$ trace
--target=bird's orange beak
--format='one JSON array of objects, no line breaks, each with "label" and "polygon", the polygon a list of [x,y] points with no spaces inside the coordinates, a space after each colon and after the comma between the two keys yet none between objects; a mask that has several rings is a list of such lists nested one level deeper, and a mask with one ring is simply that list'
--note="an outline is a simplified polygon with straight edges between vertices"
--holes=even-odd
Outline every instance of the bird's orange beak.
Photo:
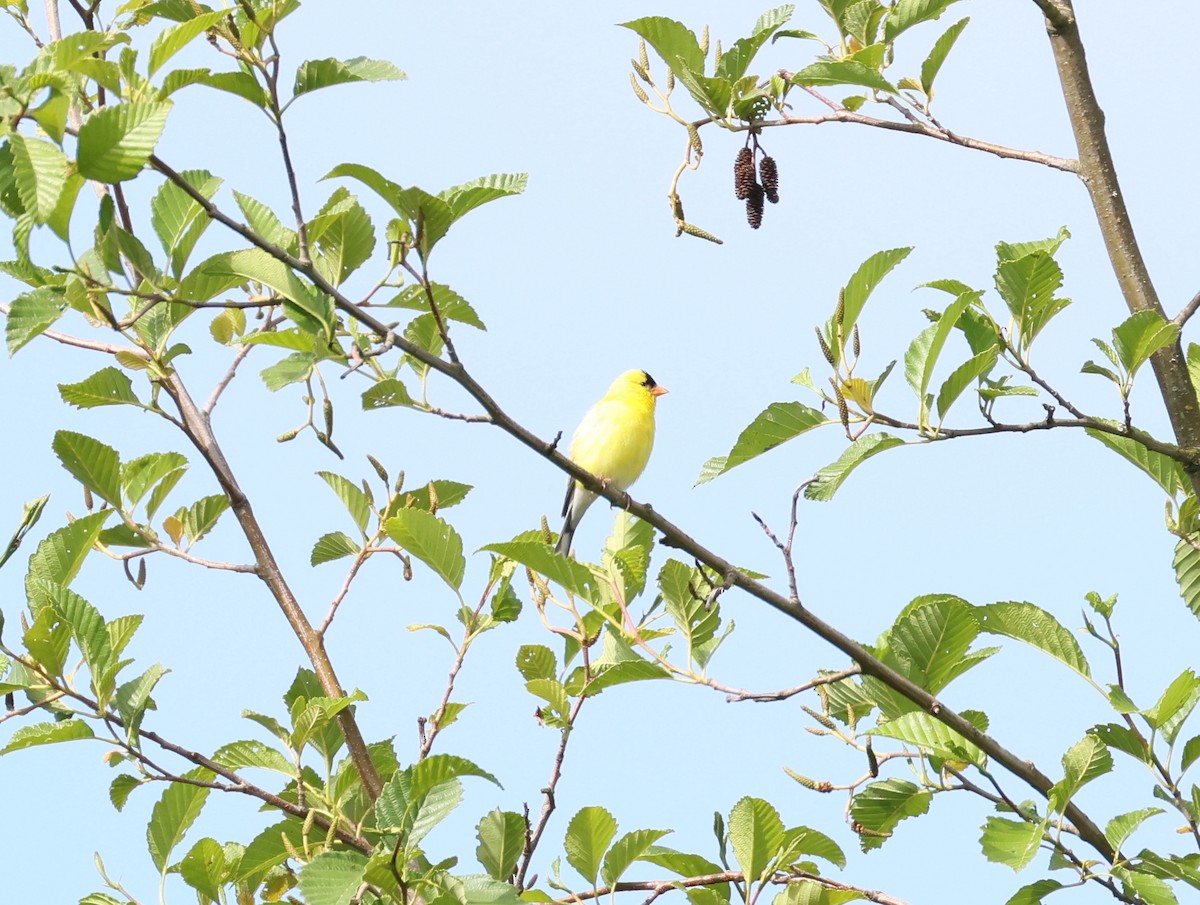
[{"label": "bird's orange beak", "polygon": [[669,392],[666,388],[659,385],[656,385],[651,391],[651,395],[655,397],[663,395]]}]

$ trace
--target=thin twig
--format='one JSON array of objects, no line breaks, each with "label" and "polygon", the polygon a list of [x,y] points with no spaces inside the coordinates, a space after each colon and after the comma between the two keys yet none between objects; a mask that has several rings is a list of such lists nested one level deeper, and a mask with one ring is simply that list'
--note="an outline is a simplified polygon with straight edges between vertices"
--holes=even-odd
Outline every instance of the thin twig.
[{"label": "thin twig", "polygon": [[1185,325],[1190,318],[1200,309],[1200,292],[1197,292],[1193,297],[1176,316],[1173,320],[1174,323],[1181,327]]},{"label": "thin twig", "polygon": [[862,673],[861,669],[858,664],[839,671],[818,676],[806,682],[791,688],[774,692],[759,693],[744,691],[731,691],[725,699],[730,702],[748,701],[767,702],[785,700],[817,687],[835,683]]}]

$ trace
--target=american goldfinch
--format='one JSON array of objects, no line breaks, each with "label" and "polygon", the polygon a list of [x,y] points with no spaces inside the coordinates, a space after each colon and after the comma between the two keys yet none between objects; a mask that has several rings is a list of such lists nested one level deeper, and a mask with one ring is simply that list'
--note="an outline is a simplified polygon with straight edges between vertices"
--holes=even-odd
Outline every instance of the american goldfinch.
[{"label": "american goldfinch", "polygon": [[[657,397],[668,392],[643,370],[630,370],[619,376],[610,387],[605,396],[588,411],[574,434],[568,456],[576,464],[600,478],[610,487],[623,491],[632,485],[644,470],[651,452],[655,430],[654,417]],[[574,533],[586,511],[598,495],[570,479],[563,508],[564,524],[556,550],[563,555],[568,553]]]}]

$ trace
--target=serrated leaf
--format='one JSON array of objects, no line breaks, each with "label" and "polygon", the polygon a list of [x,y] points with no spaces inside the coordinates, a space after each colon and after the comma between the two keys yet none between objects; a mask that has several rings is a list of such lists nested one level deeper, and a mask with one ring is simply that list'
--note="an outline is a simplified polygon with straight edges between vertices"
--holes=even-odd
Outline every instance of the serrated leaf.
[{"label": "serrated leaf", "polygon": [[492,174],[446,189],[439,193],[439,197],[446,201],[456,221],[472,210],[482,205],[501,198],[522,194],[525,190],[528,178],[526,173]]},{"label": "serrated leaf", "polygon": [[568,825],[564,842],[564,848],[568,862],[589,884],[595,887],[604,855],[617,832],[617,821],[607,810],[597,805],[583,808],[573,816]]},{"label": "serrated leaf", "polygon": [[1179,336],[1179,325],[1165,320],[1156,310],[1137,311],[1113,330],[1114,348],[1127,373],[1131,376],[1157,351],[1176,342]]},{"label": "serrated leaf", "polygon": [[896,87],[889,82],[875,69],[855,60],[844,60],[840,61],[823,61],[810,64],[792,76],[793,84],[804,86],[859,85],[889,94],[898,94]]},{"label": "serrated leaf", "polygon": [[498,554],[530,568],[563,586],[569,591],[589,601],[597,601],[600,597],[600,592],[595,578],[590,569],[578,561],[558,555],[546,544],[538,541],[516,540],[508,542],[486,545],[481,550]]},{"label": "serrated leaf", "polygon": [[314,335],[323,343],[331,342],[337,318],[332,299],[300,280],[290,268],[260,249],[254,248],[213,256],[197,267],[193,274],[199,271],[211,276],[233,275],[234,282],[217,291],[224,291],[249,279],[272,288],[284,298],[284,311],[301,329]]},{"label": "serrated leaf", "polygon": [[75,740],[93,738],[94,734],[88,724],[78,719],[70,719],[60,722],[45,722],[21,727],[13,731],[6,745],[0,749],[0,756],[14,751],[37,746]]},{"label": "serrated leaf", "polygon": [[555,679],[558,669],[557,659],[551,650],[543,645],[522,645],[517,652],[516,661],[517,668],[526,681],[537,679]]},{"label": "serrated leaf", "polygon": [[320,213],[308,225],[308,235],[311,246],[316,253],[316,264],[324,276],[332,283],[339,286],[370,257],[375,247],[375,230],[367,212],[343,186],[336,190]]},{"label": "serrated leaf", "polygon": [[206,837],[197,841],[179,862],[178,867],[180,875],[186,884],[193,888],[203,897],[213,902],[220,901],[228,870],[225,848],[213,838]]},{"label": "serrated leaf", "polygon": [[444,319],[460,322],[485,331],[486,326],[469,302],[448,287],[437,283],[430,283],[428,288],[417,284],[411,285],[402,290],[388,303],[389,307],[396,307],[425,312],[432,312],[429,300],[429,294],[433,294],[433,302],[437,307],[439,315]]},{"label": "serrated leaf", "polygon": [[115,507],[119,507],[121,503],[120,462],[118,452],[93,438],[73,432],[60,430],[55,434],[52,447],[64,468],[82,484]]},{"label": "serrated leaf", "polygon": [[695,34],[678,21],[663,17],[645,17],[620,24],[636,33],[646,41],[677,76],[685,71],[702,75],[704,69],[704,57]]},{"label": "serrated leaf", "polygon": [[927,713],[920,711],[910,711],[877,726],[868,733],[893,738],[913,745],[946,760],[963,761],[979,766],[985,766],[986,757],[977,746]]},{"label": "serrated leaf", "polygon": [[332,532],[324,535],[316,541],[310,555],[310,564],[314,566],[339,559],[346,556],[355,555],[360,552],[360,545],[342,532]]},{"label": "serrated leaf", "polygon": [[365,534],[368,522],[371,514],[369,501],[361,488],[346,478],[335,473],[320,470],[316,475],[325,481],[343,503],[360,532]]},{"label": "serrated leaf", "polygon": [[53,532],[40,542],[30,558],[26,580],[26,596],[31,599],[35,597],[34,589],[41,582],[56,585],[68,586],[72,581],[97,539],[105,521],[112,514],[109,509],[76,519],[70,524]]},{"label": "serrated leaf", "polygon": [[933,95],[933,88],[934,82],[953,46],[970,20],[965,18],[950,26],[936,41],[921,68],[921,86],[923,91],[930,99]]},{"label": "serrated leaf", "polygon": [[[181,841],[205,804],[210,790],[206,787],[184,783],[170,783],[153,808],[147,831],[148,848],[153,862],[160,873],[165,872],[172,852]],[[204,768],[196,768],[183,775],[188,778],[203,779],[212,779],[212,772]]]},{"label": "serrated leaf", "polygon": [[[126,735],[131,743],[136,743],[141,723],[147,709],[152,709],[153,705],[150,696],[155,686],[168,671],[159,664],[154,664],[138,677],[123,684],[117,688],[114,697],[114,702],[123,722]],[[118,654],[124,645],[113,644],[114,649]]]},{"label": "serrated leaf", "polygon": [[162,133],[172,106],[170,102],[154,102],[138,101],[100,108],[87,117],[80,128],[78,140],[78,170],[84,177],[103,183],[117,183],[135,178],[151,155]]},{"label": "serrated leaf", "polygon": [[1113,767],[1112,757],[1103,741],[1092,734],[1088,734],[1063,755],[1064,778],[1053,786],[1048,796],[1051,809],[1062,812],[1082,787],[1095,778],[1111,771]]},{"label": "serrated leaf", "polygon": [[362,408],[367,411],[386,407],[399,406],[410,407],[415,405],[415,401],[401,382],[394,378],[386,378],[369,387],[362,395]]},{"label": "serrated leaf", "polygon": [[1007,865],[1016,871],[1020,871],[1030,863],[1037,852],[1043,835],[1043,825],[992,816],[987,818],[980,841],[984,855],[990,861]]},{"label": "serrated leaf", "polygon": [[1039,250],[1013,260],[999,259],[995,276],[995,285],[1017,323],[1019,335],[1019,349],[1027,351],[1035,338],[1050,320],[1069,304],[1069,300],[1055,298],[1054,293],[1062,286],[1063,276],[1061,269],[1049,252]]},{"label": "serrated leaf", "polygon": [[1176,545],[1173,564],[1178,586],[1185,603],[1194,616],[1200,618],[1200,552],[1191,542],[1200,543],[1200,536],[1192,535],[1190,540],[1181,539]]},{"label": "serrated leaf", "polygon": [[1154,706],[1143,712],[1143,716],[1152,727],[1159,730],[1168,743],[1173,744],[1178,730],[1200,700],[1200,679],[1191,669],[1185,669],[1164,691]]},{"label": "serrated leaf", "polygon": [[461,585],[466,566],[461,537],[450,524],[426,511],[418,509],[404,509],[396,513],[384,523],[388,535],[404,549],[432,568],[456,593]]},{"label": "serrated leaf", "polygon": [[195,17],[164,29],[155,38],[150,49],[148,65],[148,75],[152,76],[173,56],[193,40],[208,29],[225,19],[229,15],[225,9],[198,13]]},{"label": "serrated leaf", "polygon": [[817,471],[815,482],[806,488],[804,494],[806,499],[818,501],[827,501],[831,499],[853,470],[868,459],[881,452],[904,444],[903,439],[882,432],[867,434],[854,441],[835,462]]},{"label": "serrated leaf", "polygon": [[890,10],[885,23],[885,40],[889,42],[894,41],[901,33],[918,24],[938,18],[955,0],[897,0]]},{"label": "serrated leaf", "polygon": [[479,844],[476,850],[477,859],[492,878],[501,881],[508,881],[514,873],[518,860],[524,849],[525,839],[525,822],[521,815],[513,812],[496,809],[484,816],[476,828]]},{"label": "serrated leaf", "polygon": [[886,635],[887,649],[885,659],[903,674],[933,694],[938,694],[955,678],[975,662],[967,655],[980,630],[976,613],[964,600],[950,595],[928,595],[914,600],[906,607]]},{"label": "serrated leaf", "polygon": [[13,132],[8,138],[13,164],[13,181],[24,208],[37,224],[47,223],[54,212],[64,189],[68,171],[68,159],[59,147],[51,142]]},{"label": "serrated leaf", "polygon": [[[151,223],[168,257],[168,264],[172,273],[177,279],[181,277],[188,258],[200,237],[212,221],[198,202],[175,183],[167,181],[160,188],[151,201]],[[223,183],[221,179],[204,170],[185,170],[180,175],[185,181],[206,198],[211,199]]]},{"label": "serrated leaf", "polygon": [[1106,838],[1115,851],[1119,852],[1127,839],[1149,818],[1165,812],[1162,808],[1150,807],[1129,812],[1112,818],[1106,826],[1104,832]]},{"label": "serrated leaf", "polygon": [[459,482],[439,479],[428,482],[423,486],[403,491],[400,495],[405,508],[416,508],[431,511],[435,508],[439,511],[449,508],[463,501],[474,486]]},{"label": "serrated leaf", "polygon": [[147,781],[128,774],[120,774],[114,778],[110,785],[109,793],[110,801],[118,812],[122,811],[132,791]]},{"label": "serrated leaf", "polygon": [[183,527],[183,533],[189,540],[189,546],[198,542],[214,528],[221,515],[229,508],[229,499],[223,494],[214,494],[200,499],[189,507],[178,510],[175,515]]},{"label": "serrated leaf", "polygon": [[741,433],[727,456],[709,460],[697,480],[697,485],[708,481],[816,427],[832,422],[821,412],[797,402],[780,402],[771,404],[752,421]]},{"label": "serrated leaf", "polygon": [[335,85],[366,81],[371,82],[407,80],[406,74],[392,63],[382,60],[375,60],[364,57],[357,57],[346,60],[340,60],[332,58],[304,61],[297,70],[293,91],[295,97],[323,88]]},{"label": "serrated leaf", "polygon": [[601,870],[601,877],[605,883],[610,886],[618,881],[633,863],[639,859],[644,852],[661,838],[672,831],[666,830],[642,829],[626,833],[613,844],[603,859]]},{"label": "serrated leaf", "polygon": [[936,401],[936,410],[940,421],[944,419],[949,409],[966,388],[988,374],[995,364],[999,351],[999,346],[993,346],[962,363],[950,374],[940,387]]},{"label": "serrated leaf", "polygon": [[585,696],[591,697],[612,686],[637,681],[671,678],[671,673],[664,666],[644,660],[634,659],[596,668],[596,673],[588,683],[584,692]]},{"label": "serrated leaf", "polygon": [[299,885],[307,905],[349,905],[356,897],[359,889],[362,885],[367,864],[367,857],[358,851],[326,851],[319,854],[300,871]]},{"label": "serrated leaf", "polygon": [[1159,452],[1149,449],[1131,437],[1120,436],[1093,428],[1085,428],[1085,433],[1109,448],[1139,468],[1156,482],[1168,496],[1175,496],[1178,490],[1188,486],[1180,464],[1175,460]]},{"label": "serrated leaf", "polygon": [[296,771],[294,764],[282,753],[256,740],[245,740],[225,744],[213,754],[212,760],[225,767],[236,770],[252,767],[270,770],[294,778]]},{"label": "serrated leaf", "polygon": [[758,881],[764,879],[775,858],[784,839],[784,827],[778,813],[770,803],[758,798],[744,797],[735,804],[729,815],[729,836],[737,862],[748,881]]},{"label": "serrated leaf", "polygon": [[111,366],[102,369],[84,380],[73,384],[59,384],[58,388],[60,395],[64,402],[82,409],[110,405],[129,404],[142,407],[141,402],[133,391],[131,379],[121,370]]},{"label": "serrated leaf", "polygon": [[10,356],[55,323],[66,308],[66,303],[60,294],[48,288],[42,287],[29,292],[20,294],[13,299],[5,322],[6,344]]},{"label": "serrated leaf", "polygon": [[984,632],[1010,637],[1028,643],[1055,658],[1086,678],[1090,678],[1090,669],[1083,652],[1073,634],[1048,612],[1030,603],[1022,602],[1000,602],[977,608],[979,629]]}]

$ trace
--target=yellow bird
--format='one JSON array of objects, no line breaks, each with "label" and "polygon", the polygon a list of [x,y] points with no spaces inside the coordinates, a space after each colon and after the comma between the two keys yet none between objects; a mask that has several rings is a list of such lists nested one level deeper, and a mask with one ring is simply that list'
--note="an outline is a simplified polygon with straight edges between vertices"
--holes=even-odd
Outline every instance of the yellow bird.
[{"label": "yellow bird", "polygon": [[[657,397],[668,392],[644,370],[630,370],[619,376],[610,387],[605,396],[588,411],[574,434],[568,456],[576,464],[600,478],[608,487],[623,491],[633,484],[645,468],[652,449],[655,430],[654,417]],[[563,508],[564,524],[556,550],[563,555],[568,553],[574,533],[586,511],[597,498],[597,494],[570,478]]]}]

